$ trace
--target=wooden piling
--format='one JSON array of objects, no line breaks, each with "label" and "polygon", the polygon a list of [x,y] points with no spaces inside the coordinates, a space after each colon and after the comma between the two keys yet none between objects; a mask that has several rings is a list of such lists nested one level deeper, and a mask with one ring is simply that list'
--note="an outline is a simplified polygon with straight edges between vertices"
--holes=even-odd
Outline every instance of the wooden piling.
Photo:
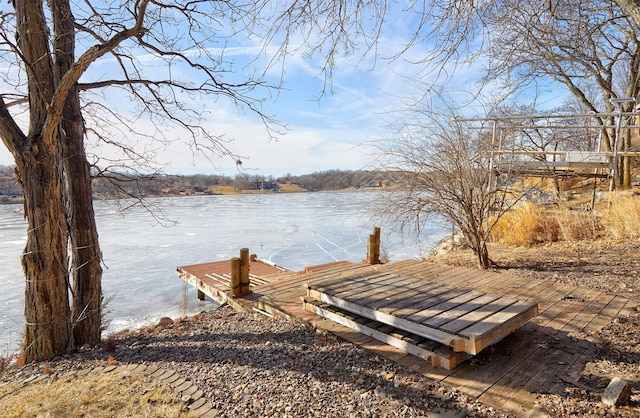
[{"label": "wooden piling", "polygon": [[249,248],[242,248],[240,251],[240,261],[241,259],[240,268],[240,295],[248,295],[250,292],[250,276],[249,278],[250,263]]},{"label": "wooden piling", "polygon": [[381,264],[380,259],[380,227],[374,227],[372,234],[369,235],[367,243],[367,251],[366,262],[371,265],[376,264]]},{"label": "wooden piling", "polygon": [[198,299],[202,301],[205,300],[205,293],[199,289],[197,291],[197,295]]},{"label": "wooden piling", "polygon": [[241,292],[241,259],[237,257],[231,259],[231,285],[232,297],[238,297],[242,295]]}]

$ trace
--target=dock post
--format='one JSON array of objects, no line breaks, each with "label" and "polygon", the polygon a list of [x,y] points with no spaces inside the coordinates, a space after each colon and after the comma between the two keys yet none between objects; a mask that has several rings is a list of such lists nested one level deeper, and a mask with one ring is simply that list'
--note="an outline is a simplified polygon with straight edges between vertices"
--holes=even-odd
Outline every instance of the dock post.
[{"label": "dock post", "polygon": [[373,233],[369,235],[367,243],[367,251],[366,262],[371,265],[376,264],[380,264],[380,228],[374,226]]},{"label": "dock post", "polygon": [[199,300],[204,301],[205,299],[205,293],[199,289],[197,289],[197,296]]},{"label": "dock post", "polygon": [[241,273],[240,276],[240,291],[241,295],[246,295],[250,293],[250,278],[249,273],[250,267],[249,248],[242,248],[240,251],[240,261],[241,259],[240,268]]},{"label": "dock post", "polygon": [[237,297],[241,296],[241,282],[240,284],[241,276],[241,259],[236,257],[231,259],[231,281],[232,297]]}]

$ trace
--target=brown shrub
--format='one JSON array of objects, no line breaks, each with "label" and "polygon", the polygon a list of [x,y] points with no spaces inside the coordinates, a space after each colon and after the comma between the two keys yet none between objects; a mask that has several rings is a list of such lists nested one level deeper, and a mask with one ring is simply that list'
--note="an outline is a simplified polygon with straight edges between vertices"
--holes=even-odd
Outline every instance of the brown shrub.
[{"label": "brown shrub", "polygon": [[592,212],[579,212],[566,209],[557,213],[558,222],[562,233],[562,239],[566,241],[589,240],[595,239],[602,235],[603,228],[598,219]]},{"label": "brown shrub", "polygon": [[13,355],[9,355],[7,356],[0,356],[0,373],[3,373],[13,361],[14,357]]},{"label": "brown shrub", "polygon": [[114,337],[113,336],[109,336],[104,340],[103,349],[107,352],[113,352],[115,351],[117,347],[117,343]]}]

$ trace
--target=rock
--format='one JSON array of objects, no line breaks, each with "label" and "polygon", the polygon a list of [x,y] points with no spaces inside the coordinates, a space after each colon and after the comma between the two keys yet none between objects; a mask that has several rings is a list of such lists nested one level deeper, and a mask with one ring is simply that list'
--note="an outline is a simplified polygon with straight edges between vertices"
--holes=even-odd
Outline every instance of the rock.
[{"label": "rock", "polygon": [[627,405],[629,402],[631,394],[631,387],[625,380],[618,377],[614,377],[610,382],[601,397],[602,401],[605,405],[614,406],[618,406]]},{"label": "rock", "polygon": [[465,241],[464,236],[458,233],[452,236],[447,237],[443,238],[431,252],[431,257],[436,257],[444,255],[455,249],[465,248]]},{"label": "rock", "polygon": [[167,317],[161,317],[158,323],[159,326],[168,326],[173,324],[174,322],[171,318]]}]

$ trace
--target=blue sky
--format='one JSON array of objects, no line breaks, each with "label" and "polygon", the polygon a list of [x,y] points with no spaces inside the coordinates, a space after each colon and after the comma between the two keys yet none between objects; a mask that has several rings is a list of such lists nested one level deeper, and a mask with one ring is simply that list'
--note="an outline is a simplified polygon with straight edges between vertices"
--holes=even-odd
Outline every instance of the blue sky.
[{"label": "blue sky", "polygon": [[[354,71],[352,61],[345,57],[346,72],[339,66],[336,70],[332,91],[317,99],[322,92],[324,80],[292,61],[288,65],[283,87],[276,99],[264,103],[263,108],[266,113],[273,116],[287,127],[284,135],[277,135],[275,139],[269,138],[265,127],[257,116],[245,111],[238,112],[231,104],[221,101],[213,101],[201,104],[206,113],[204,125],[210,132],[223,134],[232,141],[226,145],[233,151],[243,157],[243,168],[250,174],[280,175],[286,173],[301,174],[330,169],[359,169],[367,166],[367,156],[362,144],[382,134],[384,123],[380,115],[394,108],[400,101],[387,95],[387,89],[396,94],[405,94],[409,87],[387,70],[379,67],[372,71],[365,69]],[[216,158],[213,164],[204,157],[194,156],[183,143],[177,142],[166,148],[160,145],[155,145],[158,161],[167,165],[167,171],[177,173],[222,173],[232,175],[238,171],[232,160],[227,158]],[[2,146],[0,150],[0,164],[9,165],[13,163],[9,152]],[[111,97],[112,104],[119,107],[126,98]]]},{"label": "blue sky", "polygon": [[[263,105],[263,111],[287,126],[286,133],[270,139],[264,125],[257,116],[245,111],[238,111],[230,102],[206,100],[193,104],[203,110],[203,127],[209,132],[225,135],[230,141],[226,146],[235,153],[243,157],[242,172],[265,175],[302,174],[331,169],[371,169],[371,148],[365,145],[371,141],[391,135],[386,126],[395,116],[393,111],[405,108],[408,98],[420,95],[413,81],[419,78],[425,82],[433,82],[435,75],[424,70],[424,66],[412,64],[430,52],[430,45],[417,45],[400,58],[393,60],[384,59],[396,54],[413,34],[413,30],[405,12],[401,18],[394,18],[393,10],[378,45],[378,57],[369,54],[363,61],[361,52],[339,58],[334,69],[332,85],[328,86],[318,68],[324,63],[320,57],[304,58],[300,53],[287,58],[283,74],[278,65],[267,73],[267,82],[278,83],[282,75],[283,89]],[[155,153],[157,161],[164,165],[167,172],[188,174],[207,173],[233,175],[239,172],[232,158],[217,157],[211,161],[201,156],[194,156],[189,148],[179,141],[166,146],[142,138],[133,140]],[[260,50],[256,41],[250,39],[234,40],[234,47],[226,50],[227,57],[235,61],[237,69],[255,57]],[[476,66],[461,68],[449,79],[452,94],[473,90],[473,80],[480,74]],[[112,60],[105,58],[90,67],[86,77],[97,79],[108,73]],[[127,97],[109,97],[108,102],[115,107],[127,107]],[[12,165],[11,155],[0,145],[0,165]],[[111,151],[95,149],[89,144],[89,151],[108,155]],[[168,129],[165,134],[179,139],[182,134]],[[149,72],[162,70],[153,68],[154,58],[149,56]],[[137,121],[141,126],[144,131],[144,122]],[[186,70],[182,77],[190,77]],[[113,135],[121,135],[117,129]]]}]

